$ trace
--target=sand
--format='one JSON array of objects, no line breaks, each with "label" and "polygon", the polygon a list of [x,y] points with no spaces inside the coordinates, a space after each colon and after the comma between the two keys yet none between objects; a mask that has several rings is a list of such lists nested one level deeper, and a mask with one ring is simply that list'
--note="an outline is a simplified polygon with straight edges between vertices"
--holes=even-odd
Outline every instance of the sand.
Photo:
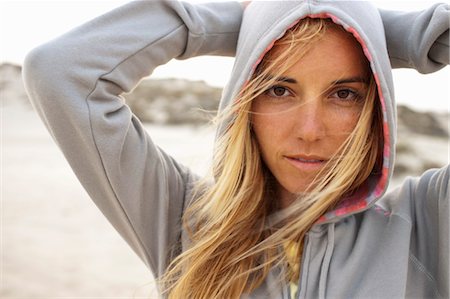
[{"label": "sand", "polygon": [[[1,277],[0,298],[21,298],[156,298],[152,276],[150,272],[106,220],[89,198],[35,112],[22,105],[10,105],[2,108],[2,125],[1,252]],[[168,147],[177,158],[204,172],[208,159],[204,158],[210,151],[213,134],[207,131],[184,127],[178,129],[149,126],[159,144]],[[174,144],[174,140],[180,141],[187,146],[180,147]],[[177,131],[182,133],[178,139],[172,135]],[[198,144],[200,138],[204,144]]]}]

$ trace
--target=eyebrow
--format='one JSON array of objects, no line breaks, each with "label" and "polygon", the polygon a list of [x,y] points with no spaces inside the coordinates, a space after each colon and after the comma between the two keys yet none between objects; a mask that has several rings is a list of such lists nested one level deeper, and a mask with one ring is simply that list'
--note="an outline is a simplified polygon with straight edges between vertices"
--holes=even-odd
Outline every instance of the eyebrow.
[{"label": "eyebrow", "polygon": [[353,77],[349,78],[346,78],[338,80],[331,82],[330,86],[331,85],[335,85],[349,83],[363,83],[368,84],[368,80],[362,77]]},{"label": "eyebrow", "polygon": [[[346,78],[334,81],[332,81],[330,85],[336,85],[348,83],[363,83],[368,84],[368,80],[362,77],[349,77],[351,78]],[[278,82],[282,82],[294,84],[295,84],[299,83],[293,78],[281,76],[281,77],[276,78],[277,83]],[[266,80],[270,80],[274,78],[275,77],[270,75],[265,77]]]},{"label": "eyebrow", "polygon": [[288,83],[297,84],[297,80],[293,79],[295,78],[283,77],[277,77],[270,75],[264,77],[264,80],[268,81],[273,79],[274,77],[277,82],[283,82]]},{"label": "eyebrow", "polygon": [[278,77],[277,80],[278,82],[282,82],[295,84],[298,82],[295,79],[287,77]]}]

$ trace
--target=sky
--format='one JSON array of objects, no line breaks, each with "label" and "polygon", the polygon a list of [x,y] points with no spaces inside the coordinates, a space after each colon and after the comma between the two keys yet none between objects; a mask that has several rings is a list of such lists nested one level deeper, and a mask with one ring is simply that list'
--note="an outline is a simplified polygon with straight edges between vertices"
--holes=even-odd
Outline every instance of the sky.
[{"label": "sky", "polygon": [[[119,0],[54,0],[50,1],[32,0],[27,1],[15,0],[0,0],[0,62],[10,62],[21,65],[26,54],[34,47],[58,36],[76,26],[129,1]],[[450,112],[450,67],[448,66],[435,74],[421,75],[413,70],[394,70],[394,82],[396,89],[396,98],[399,103],[405,103],[419,110],[428,110]],[[203,80],[212,85],[219,86],[224,86],[231,71],[233,60],[232,58],[209,57],[205,56],[184,61],[172,61],[165,65],[157,68],[151,76],[155,78],[178,77],[196,80]],[[379,0],[373,2],[380,8],[411,11],[425,9],[437,1],[415,1],[399,0],[395,1]],[[204,0],[188,0],[188,2],[207,2]],[[217,71],[211,72],[211,64]],[[442,2],[450,3],[448,0]]]}]

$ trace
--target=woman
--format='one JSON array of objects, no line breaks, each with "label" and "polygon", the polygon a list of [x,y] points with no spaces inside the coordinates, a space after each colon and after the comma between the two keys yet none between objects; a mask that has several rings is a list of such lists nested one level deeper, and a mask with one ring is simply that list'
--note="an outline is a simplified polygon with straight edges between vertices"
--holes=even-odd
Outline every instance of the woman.
[{"label": "woman", "polygon": [[[31,53],[26,60],[24,74],[29,95],[83,185],[104,214],[160,280],[162,294],[172,298],[305,298],[326,297],[349,298],[449,297],[449,168],[428,171],[419,179],[409,179],[399,190],[385,194],[393,166],[395,139],[395,107],[389,61],[383,28],[379,12],[366,2],[318,1],[253,2],[247,7],[241,24],[241,6],[235,3],[219,3],[193,6],[172,1],[141,1],[127,5],[90,22]],[[128,109],[120,95],[130,90],[157,66],[174,58],[183,59],[204,54],[231,55],[237,54],[232,76],[223,94],[212,179],[201,180],[154,145],[138,120]],[[389,44],[393,65],[414,67],[424,72],[434,71],[447,64],[448,7],[442,4],[420,14],[404,15],[399,27],[393,13],[383,12],[385,25],[396,37],[414,33],[405,44],[398,44],[396,38]]]}]

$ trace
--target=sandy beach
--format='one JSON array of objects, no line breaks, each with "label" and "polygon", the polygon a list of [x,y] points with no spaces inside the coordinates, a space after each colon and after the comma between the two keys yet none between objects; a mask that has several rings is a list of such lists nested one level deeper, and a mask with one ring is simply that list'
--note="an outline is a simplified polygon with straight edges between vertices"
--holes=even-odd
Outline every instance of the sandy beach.
[{"label": "sandy beach", "polygon": [[[37,115],[29,106],[11,104],[2,108],[2,131],[1,248],[1,279],[0,298],[22,298],[156,298],[152,276],[150,272],[106,220],[87,195]],[[200,172],[204,171],[207,163],[204,157],[211,153],[210,146],[213,136],[212,132],[188,127],[179,128],[179,137],[175,139],[173,135],[178,130],[149,126],[149,130],[153,131],[154,138],[164,148],[168,148],[172,154]],[[175,144],[176,139],[182,146]]]}]

